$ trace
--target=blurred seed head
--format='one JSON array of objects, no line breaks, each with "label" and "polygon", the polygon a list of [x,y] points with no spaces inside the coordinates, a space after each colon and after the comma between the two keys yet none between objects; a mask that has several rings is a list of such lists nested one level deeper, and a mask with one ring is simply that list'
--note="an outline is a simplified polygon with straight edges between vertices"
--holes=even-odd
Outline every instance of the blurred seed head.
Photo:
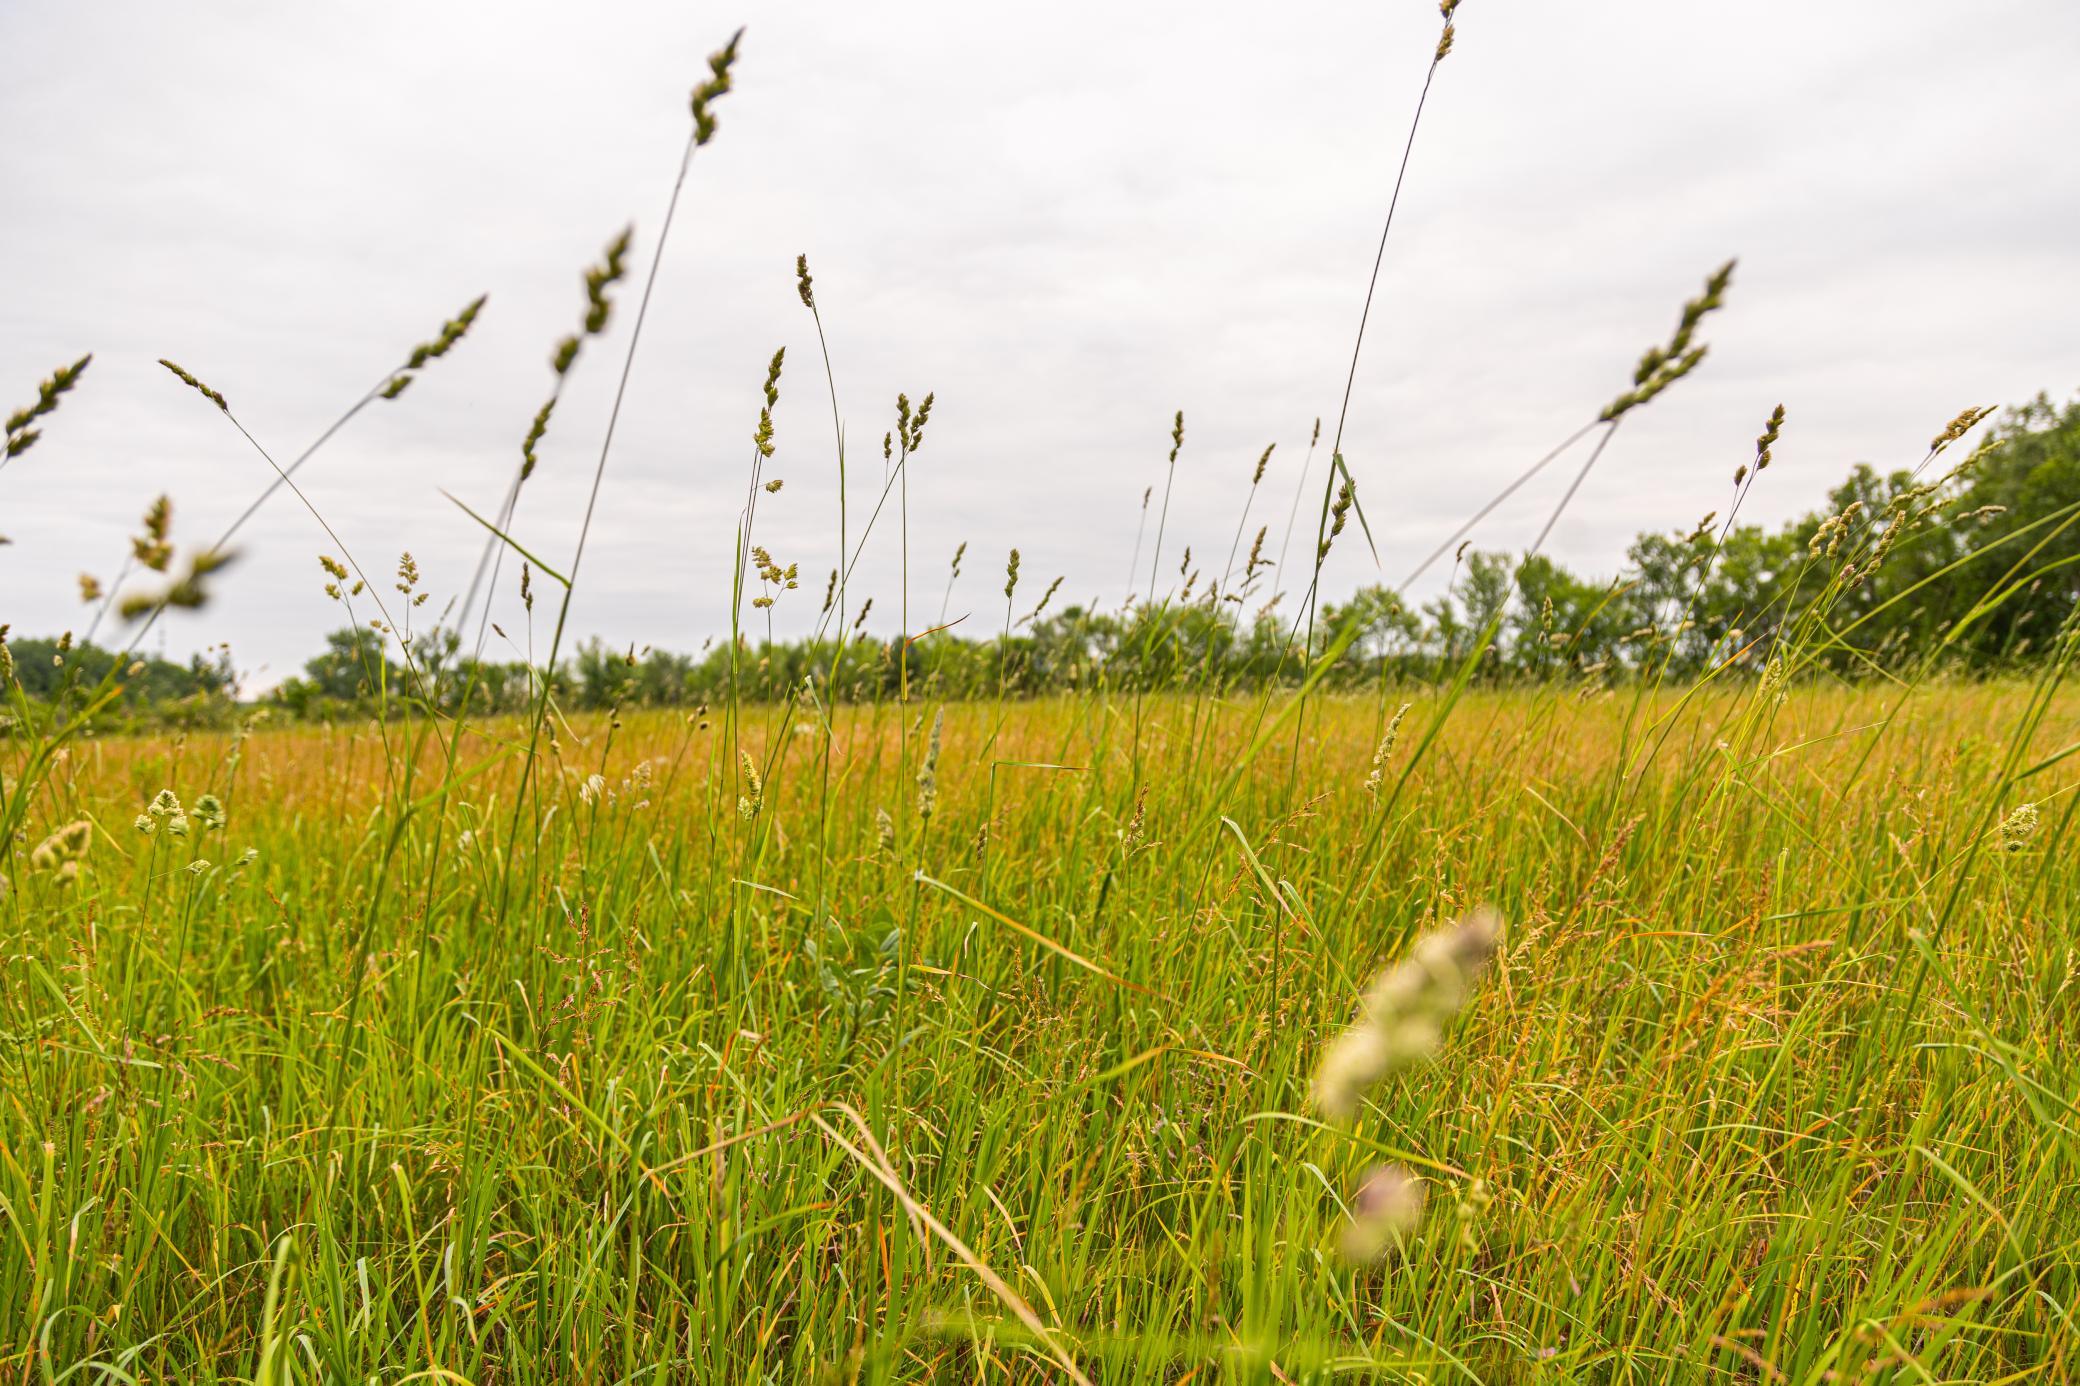
[{"label": "blurred seed head", "polygon": [[171,513],[171,498],[163,494],[153,501],[143,517],[142,525],[143,533],[132,540],[133,558],[142,566],[152,571],[165,572],[173,556],[173,550],[169,540]]},{"label": "blurred seed head", "polygon": [[83,819],[67,824],[44,839],[30,852],[30,863],[33,870],[57,873],[65,880],[76,879],[79,863],[85,858],[92,843],[93,824]]},{"label": "blurred seed head", "polygon": [[710,109],[711,104],[732,89],[731,72],[744,31],[741,27],[731,37],[727,44],[708,58],[709,77],[693,89],[690,101],[691,112],[695,123],[694,143],[702,147],[711,140],[717,128],[715,119]]},{"label": "blurred seed head", "polygon": [[1041,598],[1033,610],[1023,619],[1028,622],[1036,620],[1047,607],[1053,597],[1062,585],[1065,579],[1065,575],[1058,575],[1045,590]]},{"label": "blurred seed head", "polygon": [[1349,1215],[1339,1245],[1345,1259],[1354,1264],[1369,1264],[1399,1244],[1419,1226],[1427,1197],[1422,1181],[1397,1163],[1372,1166],[1349,1200]]},{"label": "blurred seed head", "polygon": [[612,303],[607,294],[608,289],[625,277],[627,256],[632,242],[633,227],[625,228],[606,248],[602,264],[587,270],[584,277],[587,300],[587,310],[583,323],[587,335],[597,335],[603,332],[610,318]]},{"label": "blurred seed head", "polygon": [[40,431],[31,427],[34,421],[53,412],[58,406],[59,397],[72,389],[93,358],[90,352],[70,365],[57,368],[50,377],[39,383],[37,400],[32,404],[16,411],[8,417],[5,427],[4,457],[11,458],[27,451],[41,436]]},{"label": "blurred seed head", "polygon": [[1391,1074],[1432,1057],[1441,1049],[1444,1027],[1464,1005],[1502,938],[1501,921],[1493,911],[1483,908],[1418,940],[1406,959],[1378,975],[1363,999],[1357,1021],[1324,1049],[1311,1090],[1315,1106],[1333,1121],[1354,1115],[1367,1092]]}]

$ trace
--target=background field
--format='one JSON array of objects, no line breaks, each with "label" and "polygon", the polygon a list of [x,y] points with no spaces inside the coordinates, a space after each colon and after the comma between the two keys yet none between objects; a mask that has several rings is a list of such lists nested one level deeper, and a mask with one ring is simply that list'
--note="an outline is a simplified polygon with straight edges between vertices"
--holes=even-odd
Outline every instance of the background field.
[{"label": "background field", "polygon": [[[1098,696],[1017,704],[840,706],[745,708],[741,739],[760,767],[755,791],[728,752],[720,712],[556,721],[548,767],[515,817],[518,725],[429,732],[422,719],[73,744],[35,803],[37,825],[96,824],[77,883],[24,872],[7,907],[0,1365],[9,1380],[1068,1380],[1257,1380],[2061,1379],[2071,1367],[2080,1207],[2071,1196],[2076,873],[2067,837],[2074,698],[2040,684],[1775,690],[1751,680],[1653,696],[1565,686],[1467,694],[1438,729],[1436,689],[1328,699]],[[1424,928],[1487,900],[1509,921],[1504,951],[1433,1065],[1390,1081],[1347,1129],[1322,1126],[1306,1103],[1313,1061],[1368,977]],[[1341,1200],[1383,1154],[1425,1177],[1429,1212],[1402,1249],[1355,1269],[1335,1254]],[[143,836],[131,822],[162,789],[222,797],[226,826]],[[1414,703],[1369,789],[1384,724]]]}]

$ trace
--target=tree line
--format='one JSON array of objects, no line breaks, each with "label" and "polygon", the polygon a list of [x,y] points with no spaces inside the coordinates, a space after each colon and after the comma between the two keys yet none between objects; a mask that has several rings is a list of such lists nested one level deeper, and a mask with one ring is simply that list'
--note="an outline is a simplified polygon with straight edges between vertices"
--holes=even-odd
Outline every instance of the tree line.
[{"label": "tree line", "polygon": [[[683,706],[783,697],[811,682],[825,698],[872,700],[900,690],[941,698],[1017,697],[1104,688],[1263,687],[1317,674],[1328,687],[1436,680],[1473,660],[1471,677],[1482,681],[1623,680],[1649,670],[1688,678],[1720,666],[1760,674],[1784,632],[1804,629],[1810,666],[1853,678],[1933,659],[1951,671],[1985,674],[2033,662],[2073,617],[2080,585],[2080,398],[2061,406],[2042,396],[2007,413],[1963,462],[1943,470],[1854,468],[1821,508],[1775,528],[1740,521],[1737,502],[1758,479],[1752,465],[1737,473],[1732,514],[1708,516],[1684,532],[1640,534],[1614,579],[1578,575],[1549,557],[1470,549],[1455,556],[1447,591],[1414,605],[1376,584],[1310,612],[1290,578],[1281,593],[1257,570],[1151,603],[1074,604],[1007,618],[995,637],[965,638],[943,631],[911,639],[866,633],[818,639],[717,641],[695,654],[584,643],[550,675],[557,700],[574,709]],[[501,713],[526,707],[542,671],[523,662],[474,659],[456,630],[438,627],[403,644],[387,631],[349,627],[328,635],[326,649],[260,701],[292,717],[363,715],[382,698],[409,696],[449,711]],[[225,653],[184,665],[143,659],[118,709],[200,720],[235,705],[237,684]],[[18,639],[12,646],[24,692],[33,699],[56,697],[68,663],[91,682],[117,656],[93,646]]]}]

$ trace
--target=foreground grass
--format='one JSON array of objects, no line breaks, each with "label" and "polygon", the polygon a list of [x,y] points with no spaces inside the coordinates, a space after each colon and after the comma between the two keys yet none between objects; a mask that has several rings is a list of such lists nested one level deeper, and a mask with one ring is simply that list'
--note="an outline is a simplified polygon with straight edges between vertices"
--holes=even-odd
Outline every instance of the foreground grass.
[{"label": "foreground grass", "polygon": [[[1431,738],[1422,694],[1373,790],[1364,785],[1394,697],[1266,708],[1246,697],[948,706],[931,773],[934,704],[839,709],[828,744],[810,712],[746,711],[751,784],[717,726],[662,713],[563,725],[522,815],[511,727],[469,731],[447,752],[408,721],[177,740],[79,742],[44,789],[6,904],[0,1140],[0,1379],[205,1381],[1064,1380],[1273,1380],[2061,1380],[2073,1369],[2080,1205],[2071,1192],[2076,887],[2064,759],[2080,703],[2021,687],[1795,692],[1783,705],[1752,687],[1655,702],[1557,692],[1474,694]],[[1510,921],[1504,954],[1434,1067],[1392,1081],[1352,1129],[1327,1129],[1306,1112],[1310,1066],[1368,976],[1428,924],[1488,900]],[[1354,1270],[1333,1253],[1340,1199],[1384,1152],[1429,1180],[1429,1218],[1400,1253]],[[227,826],[142,836],[131,820],[162,790],[223,797]],[[28,867],[34,838],[84,816],[97,832],[76,884]]]}]

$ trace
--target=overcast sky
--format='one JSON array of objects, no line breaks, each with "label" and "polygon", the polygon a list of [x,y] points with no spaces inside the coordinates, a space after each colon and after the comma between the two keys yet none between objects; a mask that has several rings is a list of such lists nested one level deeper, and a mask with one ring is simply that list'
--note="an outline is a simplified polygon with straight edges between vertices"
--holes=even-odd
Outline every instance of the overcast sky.
[{"label": "overcast sky", "polygon": [[[634,372],[572,618],[576,631],[688,650],[726,626],[732,541],[767,357],[787,345],[773,473],[788,486],[760,504],[758,536],[805,580],[778,608],[786,629],[813,616],[836,551],[833,429],[810,321],[793,291],[794,255],[810,255],[850,441],[855,526],[878,488],[896,391],[938,398],[909,494],[914,627],[936,618],[951,550],[972,542],[951,610],[979,634],[1001,621],[1004,550],[1021,547],[1028,593],[1065,572],[1064,600],[1123,596],[1144,487],[1161,482],[1173,410],[1187,416],[1166,552],[1225,558],[1257,454],[1279,445],[1251,521],[1282,533],[1313,418],[1332,429],[1387,194],[1438,26],[1430,3],[685,4],[8,4],[0,5],[1,408],[27,403],[50,367],[91,349],[96,362],[32,450],[0,476],[0,620],[27,634],[85,626],[73,575],[112,576],[147,501],[170,492],[180,540],[209,540],[272,476],[224,420],[154,363],[168,355],[223,392],[254,435],[285,461],[468,298],[491,295],[475,333],[398,400],[365,412],[306,469],[308,496],[371,573],[412,549],[441,601],[466,585],[481,535],[438,491],[493,509],[551,378],[546,355],[581,313],[580,273],[625,221],[647,268],[704,58],[739,22],[749,27],[718,137],[696,159]],[[1596,412],[1714,264],[1741,257],[1705,368],[1624,428],[1551,542],[1570,564],[1610,574],[1638,529],[1687,527],[1720,506],[1770,407],[1788,406],[1786,437],[1751,513],[1771,521],[1812,508],[1853,461],[1908,465],[1959,408],[2080,390],[2080,7],[2067,0],[1748,0],[1735,4],[1465,0],[1418,139],[1352,401],[1345,446],[1384,557],[1347,542],[1332,559],[1332,586],[1393,579],[1523,466]],[[294,670],[338,621],[315,557],[338,548],[286,492],[264,509],[208,611],[162,622],[152,646],[176,655],[222,639],[263,684]],[[545,556],[569,556],[636,299],[628,286],[610,336],[581,362],[515,521],[519,539]],[[1566,483],[1558,467],[1477,532],[1483,547],[1522,547]],[[884,528],[854,587],[894,617],[896,529]]]}]

